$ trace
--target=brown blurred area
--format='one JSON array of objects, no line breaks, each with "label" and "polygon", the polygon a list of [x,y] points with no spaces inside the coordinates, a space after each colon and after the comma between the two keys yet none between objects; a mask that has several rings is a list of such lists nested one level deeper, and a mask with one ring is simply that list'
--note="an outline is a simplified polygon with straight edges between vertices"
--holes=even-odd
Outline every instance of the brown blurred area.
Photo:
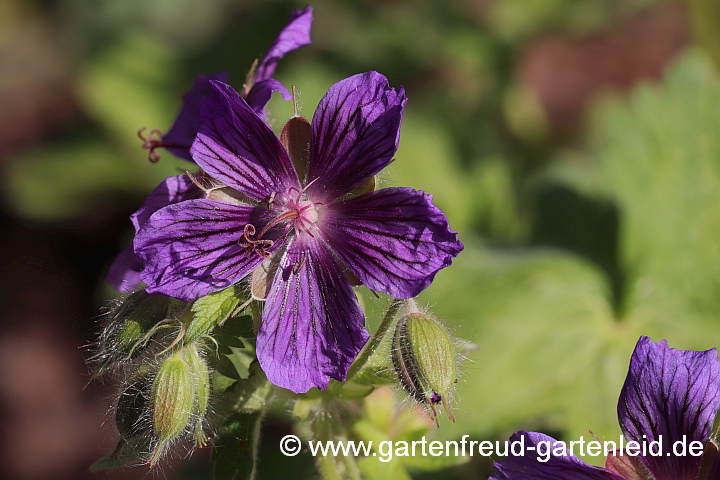
[{"label": "brown blurred area", "polygon": [[[118,239],[127,233],[127,218],[133,209],[112,195],[98,199],[81,217],[59,222],[37,222],[18,217],[7,204],[0,205],[0,416],[0,478],[19,480],[105,478],[146,478],[150,473],[143,467],[99,474],[90,473],[87,466],[112,449],[117,439],[109,414],[113,401],[113,385],[90,383],[85,362],[89,346],[97,332],[97,319],[103,296],[99,286],[108,264],[117,251]],[[683,3],[673,2],[643,12],[585,38],[546,33],[531,40],[514,67],[517,77],[535,92],[555,132],[572,135],[590,102],[604,90],[624,90],[641,80],[658,78],[669,61],[689,42],[687,11]],[[46,141],[85,121],[85,114],[74,90],[78,67],[71,42],[60,34],[61,21],[45,14],[43,8],[23,9],[0,5],[0,177],[15,153]],[[207,453],[197,461],[207,463]],[[169,476],[175,473],[170,467],[165,473]],[[488,1],[475,2],[485,8]]]},{"label": "brown blurred area", "polygon": [[554,130],[560,132],[572,132],[581,120],[586,108],[597,95],[609,90],[626,91],[639,81],[660,79],[669,60],[685,48],[691,39],[686,5],[679,3],[671,3],[637,15],[606,31],[572,41],[556,36],[539,37],[530,45],[518,67],[518,77],[529,85],[538,97]]}]

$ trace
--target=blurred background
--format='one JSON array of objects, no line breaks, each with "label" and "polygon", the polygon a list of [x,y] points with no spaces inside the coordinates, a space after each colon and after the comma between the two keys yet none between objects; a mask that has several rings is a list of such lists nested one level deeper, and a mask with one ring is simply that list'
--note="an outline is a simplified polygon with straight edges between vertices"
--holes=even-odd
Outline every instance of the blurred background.
[{"label": "blurred background", "polygon": [[[331,84],[354,73],[378,69],[396,86],[404,85],[409,98],[397,161],[381,175],[382,184],[410,186],[431,192],[467,245],[452,267],[441,272],[421,298],[459,337],[479,345],[464,365],[455,401],[458,424],[445,423],[433,434],[438,438],[506,439],[515,429],[539,430],[571,441],[591,431],[601,439],[619,438],[615,407],[633,347],[640,334],[668,340],[679,349],[705,349],[720,346],[720,4],[714,0],[396,0],[314,1],[313,45],[291,53],[279,65],[277,79],[297,86],[304,116],[310,118],[318,100]],[[103,280],[110,261],[132,238],[129,216],[162,178],[174,174],[182,163],[166,153],[158,164],[149,164],[135,132],[142,127],[167,129],[195,75],[229,70],[231,83],[239,89],[253,60],[262,56],[299,2],[222,0],[0,0],[0,479],[147,478],[147,467],[91,474],[87,466],[113,449],[116,438],[109,413],[116,385],[90,383],[85,362],[98,331],[99,309],[116,294]],[[313,478],[313,462],[309,457],[280,458],[276,442],[291,429],[283,418],[272,418],[266,428],[258,478]],[[209,478],[209,451],[168,464],[161,474],[170,478]],[[487,479],[491,460],[481,457],[441,474],[416,474],[417,478]],[[278,131],[292,112],[291,104],[275,98],[269,106],[271,125]]]}]

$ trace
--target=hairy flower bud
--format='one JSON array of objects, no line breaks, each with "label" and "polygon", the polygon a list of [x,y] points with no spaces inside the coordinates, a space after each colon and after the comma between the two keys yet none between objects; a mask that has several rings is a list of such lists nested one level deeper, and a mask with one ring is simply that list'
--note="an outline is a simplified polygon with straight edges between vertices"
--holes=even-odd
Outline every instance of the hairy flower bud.
[{"label": "hairy flower bud", "polygon": [[152,403],[153,413],[152,420],[154,433],[157,438],[157,443],[149,461],[151,466],[155,464],[166,450],[170,443],[184,431],[189,422],[194,403],[195,383],[190,365],[183,350],[179,350],[165,360],[157,373],[152,385]]},{"label": "hairy flower bud", "polygon": [[125,309],[123,314],[122,323],[119,327],[115,336],[115,348],[120,352],[130,355],[137,352],[136,344],[142,341],[148,331],[155,325],[166,317],[170,301],[170,298],[162,295],[147,295],[147,297],[133,308]]},{"label": "hairy flower bud", "polygon": [[138,356],[147,346],[153,334],[153,329],[168,316],[169,311],[173,308],[175,300],[163,295],[150,295],[141,289],[126,296],[108,315],[108,322],[99,340],[94,360],[97,364],[93,375],[97,378],[112,370],[113,367]]},{"label": "hairy flower bud", "polygon": [[430,407],[433,417],[437,423],[435,405],[442,403],[449,415],[450,420],[454,421],[448,398],[456,382],[457,355],[452,338],[441,324],[434,318],[424,313],[412,312],[398,320],[392,342],[393,364],[397,376],[405,391],[417,401]]},{"label": "hairy flower bud", "polygon": [[127,382],[127,385],[119,397],[115,410],[115,421],[119,434],[125,439],[129,439],[138,435],[149,432],[150,426],[147,414],[149,404],[150,378],[150,366],[147,364],[142,364],[130,377]]},{"label": "hairy flower bud", "polygon": [[210,371],[205,360],[200,354],[195,344],[191,343],[183,347],[183,353],[189,366],[194,382],[194,398],[192,410],[192,420],[195,424],[194,434],[196,446],[205,446],[207,442],[207,438],[203,430],[203,424],[208,408],[209,399],[211,391],[210,376]]}]

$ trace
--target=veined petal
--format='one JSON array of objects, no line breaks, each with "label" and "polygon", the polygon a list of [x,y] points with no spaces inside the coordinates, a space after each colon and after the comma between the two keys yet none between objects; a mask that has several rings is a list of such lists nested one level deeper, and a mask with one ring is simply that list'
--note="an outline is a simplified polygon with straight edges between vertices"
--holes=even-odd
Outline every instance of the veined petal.
[{"label": "veined petal", "polygon": [[239,243],[243,238],[243,230],[246,224],[253,224],[259,231],[267,221],[263,216],[266,212],[256,207],[235,205],[208,199],[186,201],[165,207],[152,215],[146,224],[141,227],[134,240],[134,251],[146,262],[142,277],[147,285],[147,293],[160,293],[188,301],[193,300],[238,282],[263,260],[262,255],[251,253]]},{"label": "veined petal", "polygon": [[681,457],[672,454],[672,445],[677,441],[699,441],[703,444],[709,440],[716,413],[720,405],[720,362],[714,349],[701,352],[677,350],[669,347],[666,340],[654,344],[649,337],[640,337],[632,356],[628,374],[618,402],[618,415],[621,427],[626,437],[639,442],[659,440],[662,435],[662,454],[658,456],[649,456],[641,459],[655,480],[668,480],[696,478],[702,459],[689,455]]},{"label": "veined petal", "polygon": [[293,13],[288,24],[280,33],[255,71],[255,81],[257,82],[271,78],[275,72],[277,61],[289,52],[296,49],[311,43],[312,7],[307,5],[306,7],[298,10]]},{"label": "veined petal", "polygon": [[397,298],[409,298],[418,294],[430,284],[438,271],[451,264],[453,258],[463,249],[463,245],[451,229],[444,213],[432,204],[432,197],[424,192],[408,188],[387,188],[356,197],[333,205],[326,209],[321,219],[321,229],[334,251],[350,270],[370,289],[386,293]]},{"label": "veined petal", "polygon": [[212,80],[213,94],[206,98],[203,115],[199,130],[191,149],[191,154],[196,163],[209,175],[227,186],[231,187],[256,200],[266,199],[272,192],[284,192],[292,187],[299,188],[299,182],[292,164],[282,145],[269,127],[257,115],[242,97],[229,85]]},{"label": "veined petal", "polygon": [[117,256],[110,266],[107,275],[106,280],[117,290],[121,292],[131,291],[143,281],[140,276],[144,266],[144,262],[139,256],[134,253],[132,246],[128,246]]},{"label": "veined petal", "polygon": [[333,85],[319,103],[312,120],[312,134],[308,182],[318,179],[309,190],[312,198],[316,201],[328,202],[350,191],[369,177],[383,169],[392,159],[397,149],[404,108],[407,101],[402,87],[396,89],[389,87],[387,79],[379,73],[372,71],[350,77]]},{"label": "veined petal", "polygon": [[497,471],[488,480],[624,480],[623,478],[604,469],[588,465],[566,451],[561,444],[551,437],[540,433],[519,431],[510,437],[510,443],[523,442],[522,456],[510,456],[503,460],[493,463]]},{"label": "veined petal", "polygon": [[280,81],[270,78],[255,83],[248,93],[246,100],[248,104],[260,118],[265,118],[265,114],[264,109],[271,98],[273,92],[277,91],[281,92],[285,100],[291,100],[292,96]]},{"label": "veined petal", "polygon": [[364,327],[364,317],[351,287],[326,247],[314,239],[298,237],[282,257],[265,304],[262,325],[257,334],[257,353],[260,364],[272,383],[301,394],[314,387],[326,389],[330,379],[345,380],[350,365],[369,337]]},{"label": "veined petal", "polygon": [[179,175],[166,178],[148,197],[143,206],[130,216],[131,221],[134,227],[136,232],[145,224],[152,214],[164,207],[182,201],[201,198],[204,194],[202,190],[192,182],[187,175]]},{"label": "veined petal", "polygon": [[201,109],[204,98],[208,96],[212,93],[212,88],[210,84],[210,80],[216,80],[227,83],[228,79],[228,72],[219,72],[211,75],[198,75],[195,79],[192,89],[183,96],[183,104],[177,115],[176,119],[167,134],[162,137],[163,143],[169,145],[165,148],[176,156],[191,161],[193,161],[189,151],[198,129],[201,115]]}]

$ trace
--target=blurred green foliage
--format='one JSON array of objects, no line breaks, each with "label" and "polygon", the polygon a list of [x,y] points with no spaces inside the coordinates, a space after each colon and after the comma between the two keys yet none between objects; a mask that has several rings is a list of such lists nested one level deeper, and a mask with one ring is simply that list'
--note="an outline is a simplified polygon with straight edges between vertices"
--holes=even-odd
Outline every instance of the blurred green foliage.
[{"label": "blurred green foliage", "polygon": [[[373,68],[387,75],[392,85],[406,85],[409,97],[397,160],[380,177],[382,185],[404,185],[429,191],[466,243],[466,249],[420,298],[460,337],[479,345],[462,367],[455,412],[458,424],[444,423],[434,436],[503,439],[517,429],[539,429],[570,440],[592,432],[602,439],[615,439],[620,434],[614,410],[634,344],[641,334],[668,339],[674,348],[705,349],[720,345],[720,140],[720,79],[709,58],[695,50],[675,60],[662,83],[637,85],[629,96],[609,98],[594,107],[587,135],[567,145],[553,138],[537,100],[514,75],[515,61],[536,35],[552,31],[579,34],[595,31],[659,1],[653,0],[613,1],[576,0],[472,2],[460,1],[338,2],[316,1],[312,46],[290,54],[279,66],[278,79],[297,86],[303,114],[309,118],[327,87],[348,75]],[[233,86],[239,88],[253,59],[261,55],[298,2],[277,1],[232,5],[226,1],[186,2],[84,2],[73,0],[56,5],[80,53],[76,88],[87,119],[67,134],[15,155],[2,185],[8,204],[23,218],[48,221],[79,218],[101,200],[120,195],[124,208],[135,208],[159,181],[187,165],[166,153],[157,165],[149,165],[135,133],[142,127],[167,129],[194,75],[228,69]],[[275,97],[269,106],[271,124],[277,132],[293,110],[291,104]],[[369,462],[363,468],[371,471],[379,466]]]}]

